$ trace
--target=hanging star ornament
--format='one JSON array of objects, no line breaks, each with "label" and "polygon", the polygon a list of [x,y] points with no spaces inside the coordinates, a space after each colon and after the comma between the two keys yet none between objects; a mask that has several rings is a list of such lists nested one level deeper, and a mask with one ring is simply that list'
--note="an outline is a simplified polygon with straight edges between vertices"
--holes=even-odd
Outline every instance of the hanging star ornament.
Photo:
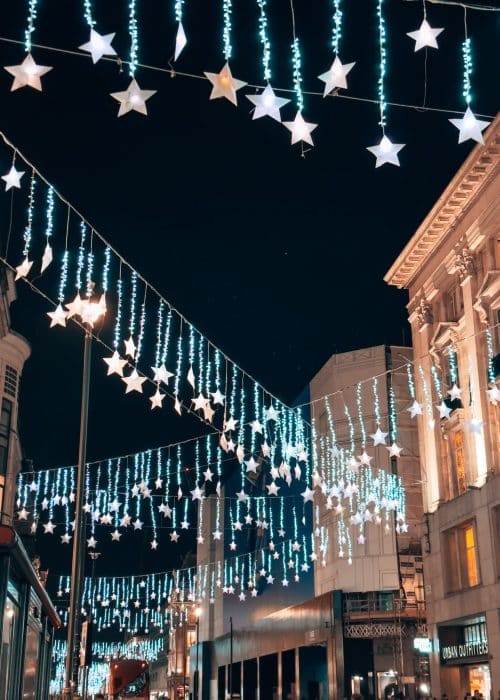
[{"label": "hanging star ornament", "polygon": [[126,394],[135,391],[142,394],[143,390],[142,386],[146,379],[146,378],[139,375],[136,369],[133,369],[132,373],[127,377],[122,377],[122,380],[127,387],[125,392]]},{"label": "hanging star ornament", "polygon": [[311,135],[312,131],[314,131],[318,125],[313,123],[309,123],[305,121],[300,110],[297,113],[293,122],[283,122],[283,124],[291,133],[291,144],[293,145],[301,141],[307,143],[312,146],[314,145]]},{"label": "hanging star ornament", "polygon": [[274,91],[269,83],[261,93],[254,95],[245,95],[255,106],[253,113],[252,119],[257,119],[267,116],[281,123],[281,118],[280,109],[290,101],[289,99],[278,97],[274,92]]},{"label": "hanging star ornament", "polygon": [[51,328],[55,326],[59,326],[66,327],[66,322],[67,312],[63,308],[61,303],[59,303],[55,310],[47,313],[47,314],[51,320],[50,327]]},{"label": "hanging star ornament", "polygon": [[108,365],[107,376],[114,374],[116,374],[121,377],[123,377],[123,369],[127,363],[127,361],[121,359],[119,353],[115,350],[112,356],[104,358],[104,362]]},{"label": "hanging star ornament", "polygon": [[91,27],[89,41],[78,48],[81,50],[90,53],[94,64],[98,62],[103,56],[115,56],[116,52],[111,45],[116,33],[112,33],[105,35],[100,34]]},{"label": "hanging star ornament", "polygon": [[16,272],[15,281],[27,277],[30,271],[34,261],[29,261],[27,255],[21,264],[15,268]]},{"label": "hanging star ornament", "polygon": [[414,400],[412,404],[409,408],[405,409],[410,413],[410,417],[413,418],[418,415],[422,415],[422,405],[415,400]]},{"label": "hanging star ornament", "polygon": [[40,272],[43,273],[51,263],[53,259],[53,252],[51,247],[49,243],[47,242],[43,253]]},{"label": "hanging star ornament", "polygon": [[150,396],[149,399],[151,403],[151,410],[155,409],[156,408],[162,408],[162,404],[165,397],[165,394],[161,393],[158,388],[157,389],[154,395]]},{"label": "hanging star ornament", "polygon": [[338,88],[347,89],[347,82],[346,77],[355,65],[355,62],[343,64],[337,56],[336,56],[329,70],[326,72],[318,76],[321,81],[325,83],[323,97],[325,97],[335,89]]},{"label": "hanging star ornament", "polygon": [[415,41],[414,53],[425,47],[438,48],[438,45],[436,39],[443,30],[444,32],[444,28],[432,28],[424,18],[419,28],[419,29],[412,32],[407,32],[407,36],[408,36]]},{"label": "hanging star ornament", "polygon": [[25,171],[17,171],[14,165],[12,165],[8,173],[1,178],[5,181],[5,192],[12,188],[21,188],[20,180],[25,173]]},{"label": "hanging star ornament", "polygon": [[236,106],[237,104],[237,91],[247,85],[247,83],[233,77],[228,62],[227,62],[219,73],[203,72],[213,86],[209,99],[212,100],[220,98],[225,98]]},{"label": "hanging star ornament", "polygon": [[37,65],[30,52],[28,54],[20,65],[4,66],[5,70],[15,78],[11,87],[11,91],[14,91],[25,86],[31,87],[42,92],[41,77],[53,69],[49,66]]},{"label": "hanging star ornament", "polygon": [[381,445],[385,445],[386,443],[386,438],[388,434],[387,432],[383,432],[380,428],[381,427],[377,427],[377,429],[375,433],[370,435],[370,436],[373,440],[374,444],[373,446]]},{"label": "hanging star ornament", "polygon": [[376,162],[375,167],[377,168],[387,163],[400,166],[398,155],[399,152],[406,144],[395,144],[384,134],[379,144],[367,148],[376,158]]},{"label": "hanging star ornament", "polygon": [[164,363],[163,363],[158,367],[152,367],[154,374],[154,382],[162,382],[166,385],[168,385],[169,379],[175,375],[168,371]]},{"label": "hanging star ornament", "polygon": [[151,98],[158,91],[154,90],[141,90],[136,80],[132,79],[126,91],[111,93],[111,96],[120,103],[119,111],[117,116],[120,117],[131,111],[135,111],[146,116],[148,114],[146,104],[147,100]]},{"label": "hanging star ornament", "polygon": [[458,144],[462,143],[470,139],[477,142],[477,143],[484,144],[482,132],[489,124],[489,122],[480,120],[477,119],[469,107],[468,106],[464,116],[460,119],[448,119],[459,131]]}]

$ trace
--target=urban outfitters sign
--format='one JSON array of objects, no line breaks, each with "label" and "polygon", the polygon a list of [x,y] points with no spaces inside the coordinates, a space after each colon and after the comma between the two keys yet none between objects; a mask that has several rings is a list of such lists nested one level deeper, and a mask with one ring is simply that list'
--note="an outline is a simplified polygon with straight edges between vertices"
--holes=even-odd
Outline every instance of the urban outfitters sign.
[{"label": "urban outfitters sign", "polygon": [[473,657],[483,656],[488,654],[488,645],[487,641],[477,641],[475,642],[470,642],[445,646],[441,646],[441,656],[443,661],[457,661],[468,658]]}]

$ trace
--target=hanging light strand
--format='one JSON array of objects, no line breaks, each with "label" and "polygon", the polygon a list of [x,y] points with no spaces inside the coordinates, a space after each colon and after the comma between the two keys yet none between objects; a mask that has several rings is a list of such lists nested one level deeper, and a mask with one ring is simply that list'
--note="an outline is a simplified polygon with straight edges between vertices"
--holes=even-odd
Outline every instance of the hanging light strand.
[{"label": "hanging light strand", "polygon": [[137,0],[129,0],[129,34],[131,43],[130,48],[129,75],[133,78],[138,64],[138,36],[137,13],[136,15],[137,7]]},{"label": "hanging light strand", "polygon": [[37,16],[37,12],[38,0],[29,0],[28,6],[28,10],[27,27],[25,31],[25,39],[24,43],[26,52],[30,53],[32,49],[31,36],[35,28],[35,23]]},{"label": "hanging light strand", "polygon": [[90,28],[94,28],[96,23],[93,17],[92,3],[91,0],[83,0],[84,18]]},{"label": "hanging light strand", "polygon": [[292,51],[293,80],[295,95],[296,93],[296,102],[299,112],[302,112],[304,105],[302,86],[302,63],[299,39],[295,37],[291,46]]},{"label": "hanging light strand", "polygon": [[226,61],[230,59],[232,55],[231,35],[232,31],[232,0],[223,0],[223,51]]},{"label": "hanging light strand", "polygon": [[24,243],[23,254],[25,258],[27,258],[30,250],[32,235],[32,230],[34,206],[36,183],[35,174],[33,170],[30,182],[30,186],[28,206],[28,214],[26,228],[25,226],[23,237]]},{"label": "hanging light strand", "polygon": [[471,40],[467,32],[467,11],[464,6],[464,25],[465,37],[462,46],[463,72],[463,95],[466,105],[469,106],[472,100],[471,91],[471,82],[470,77],[473,70],[472,53]]},{"label": "hanging light strand", "polygon": [[267,0],[257,0],[260,12],[259,17],[259,36],[262,48],[263,77],[265,81],[270,81],[271,77],[270,61],[271,57],[271,48],[268,31],[268,20],[266,10]]},{"label": "hanging light strand", "polygon": [[175,0],[174,6],[175,18],[178,23],[181,23],[183,18],[184,0]]},{"label": "hanging light strand", "polygon": [[341,9],[341,0],[333,0],[334,12],[333,17],[332,40],[332,46],[335,56],[339,56],[339,51],[340,41],[342,34],[342,27],[343,13]]},{"label": "hanging light strand", "polygon": [[386,124],[386,118],[385,114],[387,105],[385,95],[385,87],[386,65],[387,58],[386,41],[386,30],[385,21],[383,13],[383,0],[377,0],[377,9],[380,57],[378,87],[378,96],[380,115],[379,124],[384,131]]},{"label": "hanging light strand", "polygon": [[490,385],[495,385],[496,375],[494,365],[494,359],[493,336],[490,328],[488,327],[486,330],[487,354],[488,356],[488,381]]}]

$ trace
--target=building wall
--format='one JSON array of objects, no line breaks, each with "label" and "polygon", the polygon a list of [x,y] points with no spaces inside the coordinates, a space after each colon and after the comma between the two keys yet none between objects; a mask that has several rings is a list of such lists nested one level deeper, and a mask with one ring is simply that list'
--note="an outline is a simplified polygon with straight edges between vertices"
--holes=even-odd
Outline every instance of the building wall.
[{"label": "building wall", "polygon": [[[443,394],[446,399],[451,381],[447,349],[456,351],[459,385],[462,390],[461,403],[448,404],[452,410],[449,418],[440,420],[439,414],[419,417],[418,423],[425,508],[427,515],[423,541],[428,623],[435,646],[431,659],[431,672],[434,696],[444,690],[451,698],[467,691],[467,659],[453,667],[444,666],[439,657],[438,630],[446,623],[457,624],[462,620],[486,619],[489,653],[481,660],[490,667],[492,698],[500,692],[500,557],[499,552],[500,522],[494,509],[500,504],[500,405],[489,401],[487,391],[492,385],[488,375],[488,342],[485,330],[490,327],[498,383],[498,361],[500,346],[500,120],[498,116],[487,132],[484,145],[475,148],[387,274],[386,281],[409,291],[409,310],[415,357],[422,370],[422,376],[416,375],[417,399],[424,404],[430,393],[433,406],[440,402],[433,385],[432,366],[443,382]],[[468,545],[460,538],[469,522],[473,525]],[[455,561],[466,562],[461,573],[455,576]],[[470,431],[470,420],[481,421],[479,431]]]}]

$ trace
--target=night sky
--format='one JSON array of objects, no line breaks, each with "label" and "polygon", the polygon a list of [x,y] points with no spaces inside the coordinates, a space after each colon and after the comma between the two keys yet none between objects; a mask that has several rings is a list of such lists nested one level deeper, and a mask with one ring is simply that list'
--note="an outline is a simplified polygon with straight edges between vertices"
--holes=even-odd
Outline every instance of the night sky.
[{"label": "night sky", "polygon": [[[315,146],[302,159],[299,146],[290,146],[289,131],[269,119],[251,121],[251,104],[240,90],[238,109],[225,100],[209,101],[209,83],[140,69],[136,76],[141,88],[159,90],[148,103],[148,118],[133,112],[117,120],[117,104],[108,93],[126,89],[129,75],[113,64],[33,48],[35,61],[55,68],[42,79],[43,94],[26,88],[10,94],[11,76],[0,71],[0,128],[75,206],[165,297],[242,367],[283,400],[292,401],[332,353],[375,344],[409,342],[404,293],[386,286],[382,277],[472,147],[457,144],[458,132],[447,120],[452,114],[389,107],[387,132],[393,141],[408,144],[400,153],[401,167],[374,168],[374,157],[364,148],[380,141],[376,104],[305,95],[305,118],[320,125],[313,135]],[[25,452],[37,468],[75,463],[77,457],[82,336],[78,328],[49,330],[45,304],[19,284],[19,300],[12,308],[14,327],[28,338],[34,349],[23,376],[20,430]],[[138,396],[124,398],[121,383],[106,381],[99,349],[94,361],[88,458],[105,457],[162,445],[203,432],[197,421],[149,412],[149,402]],[[422,19],[422,3],[386,0],[388,54],[387,100],[421,106],[423,100],[425,51],[413,54],[414,42],[404,34],[418,28]],[[437,50],[427,50],[427,105],[463,111],[460,43],[463,39],[463,11],[458,7],[427,6],[430,25],[444,28]],[[375,0],[349,0],[346,4],[341,56],[343,62],[358,61],[349,77],[348,95],[375,98],[378,62]],[[468,12],[468,31],[474,42],[473,111],[493,116],[498,108],[498,85],[500,13]],[[188,72],[218,71],[223,66],[221,1],[186,0],[184,25],[190,42],[175,67]],[[332,2],[295,0],[297,31],[302,40],[304,90],[323,91],[317,75],[329,69]],[[89,39],[79,1],[41,0],[34,43],[73,49]],[[174,42],[173,0],[139,0],[140,62],[166,67]],[[257,28],[257,2],[234,0],[232,74],[253,84],[263,84]],[[291,87],[291,24],[288,2],[269,0],[269,15],[274,87]],[[128,55],[126,0],[94,0],[97,31],[118,32],[113,46],[125,60]],[[22,40],[27,2],[3,0],[0,6],[0,36]],[[1,65],[21,63],[24,47],[0,41]],[[288,104],[282,114],[292,120],[296,108]]]}]

